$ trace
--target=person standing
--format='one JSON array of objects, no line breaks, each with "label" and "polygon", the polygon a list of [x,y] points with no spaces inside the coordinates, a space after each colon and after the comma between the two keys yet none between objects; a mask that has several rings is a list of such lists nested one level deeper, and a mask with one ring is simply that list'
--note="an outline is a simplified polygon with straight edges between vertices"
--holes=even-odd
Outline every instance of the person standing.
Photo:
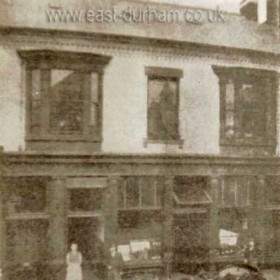
[{"label": "person standing", "polygon": [[69,253],[67,254],[66,259],[67,267],[66,280],[82,280],[82,270],[81,266],[82,260],[82,256],[80,252],[79,253],[77,244],[73,243],[72,245],[71,243],[71,249]]},{"label": "person standing", "polygon": [[121,280],[121,278],[124,262],[122,255],[118,252],[116,247],[115,245],[110,249],[109,264],[108,268],[109,270],[108,279],[111,280]]}]

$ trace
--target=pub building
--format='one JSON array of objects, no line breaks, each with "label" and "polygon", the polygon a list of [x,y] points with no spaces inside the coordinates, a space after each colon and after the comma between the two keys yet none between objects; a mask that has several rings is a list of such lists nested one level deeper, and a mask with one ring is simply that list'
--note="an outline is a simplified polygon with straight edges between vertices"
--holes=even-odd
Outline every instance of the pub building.
[{"label": "pub building", "polygon": [[72,242],[77,244],[83,258],[83,279],[107,279],[110,248],[115,247],[122,257],[124,274],[135,273],[154,274],[164,280],[176,273],[196,274],[200,269],[215,272],[229,264],[244,264],[244,252],[249,240],[253,240],[258,251],[258,263],[260,267],[277,267],[280,262],[280,223],[279,76],[280,66],[279,21],[279,0],[267,0],[266,22],[258,22],[258,8],[255,1],[244,1],[240,14],[225,13],[225,22],[188,23],[184,24],[154,22],[149,24],[116,22],[112,23],[50,22],[46,20],[46,10],[54,12],[63,10],[114,7],[118,12],[130,7],[143,10],[148,4],[155,9],[177,9],[182,12],[186,7],[168,4],[159,6],[157,1],[84,1],[70,0],[64,3],[60,0],[33,2],[32,10],[23,0],[5,0],[0,2],[0,59],[0,133],[1,157],[0,266],[2,279],[64,279],[66,270],[66,255]]}]

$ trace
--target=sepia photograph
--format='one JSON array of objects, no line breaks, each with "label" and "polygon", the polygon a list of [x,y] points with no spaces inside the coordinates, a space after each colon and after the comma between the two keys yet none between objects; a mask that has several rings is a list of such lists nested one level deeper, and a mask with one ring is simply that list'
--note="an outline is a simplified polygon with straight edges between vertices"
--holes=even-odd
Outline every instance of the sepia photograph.
[{"label": "sepia photograph", "polygon": [[280,0],[0,0],[0,280],[280,280]]}]

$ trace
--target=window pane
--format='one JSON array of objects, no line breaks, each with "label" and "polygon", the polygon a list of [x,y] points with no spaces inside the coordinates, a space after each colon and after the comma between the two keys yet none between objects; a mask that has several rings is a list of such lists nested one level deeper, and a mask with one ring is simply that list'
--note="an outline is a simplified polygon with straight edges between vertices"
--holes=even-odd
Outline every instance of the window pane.
[{"label": "window pane", "polygon": [[250,192],[249,183],[248,179],[247,179],[243,177],[239,177],[241,178],[236,178],[236,183],[237,191],[236,198],[236,202],[238,206],[248,206],[249,204]]},{"label": "window pane", "polygon": [[225,96],[226,102],[226,110],[234,110],[234,92],[235,94],[234,88],[234,84],[231,80],[227,85],[226,83],[226,98]]},{"label": "window pane", "polygon": [[118,187],[118,207],[122,209],[123,208],[125,207],[125,189],[123,185],[122,185]]},{"label": "window pane", "polygon": [[226,206],[234,206],[235,204],[236,198],[235,200],[236,194],[236,183],[234,178],[226,178],[224,179],[223,192],[223,204]]},{"label": "window pane", "polygon": [[248,138],[256,136],[261,136],[264,134],[265,130],[265,118],[264,113],[263,115],[261,111],[244,111],[242,117],[242,123],[243,135]]},{"label": "window pane", "polygon": [[262,87],[258,85],[257,81],[252,84],[243,84],[240,92],[241,96],[243,113],[242,116],[242,130],[244,137],[250,138],[257,136],[262,136],[265,132],[265,118],[266,120],[265,111],[265,105],[263,97]]},{"label": "window pane", "polygon": [[92,190],[86,189],[73,189],[71,190],[70,191],[70,210],[73,211],[91,211],[100,210],[102,207],[102,196],[103,190],[99,189],[90,189]]},{"label": "window pane", "polygon": [[232,137],[234,134],[234,111],[226,111],[226,136],[228,137]]},{"label": "window pane", "polygon": [[243,249],[245,245],[247,245],[248,240],[249,236],[249,230],[250,225],[248,223],[248,218],[246,212],[238,209],[229,208],[227,209],[220,209],[219,212],[219,242],[220,246],[219,250],[217,254],[225,255],[229,255],[240,254],[240,249]]},{"label": "window pane", "polygon": [[127,205],[128,209],[130,207],[139,207],[139,180],[138,182],[137,178],[128,178],[126,181],[126,189]]},{"label": "window pane", "polygon": [[31,72],[31,81],[32,79],[31,86],[31,132],[34,133],[39,133],[40,131],[41,116],[42,96],[40,78],[41,80],[40,70],[36,69]]},{"label": "window pane", "polygon": [[178,131],[178,80],[158,79],[149,79],[148,90],[148,138],[155,140],[176,140],[179,138]]},{"label": "window pane", "polygon": [[278,258],[278,257],[280,253],[280,212],[278,211],[272,211],[267,213],[269,214],[267,215],[271,215],[271,222],[270,233],[270,237],[271,238],[267,239],[266,247],[266,250],[269,255],[267,255],[271,258]]},{"label": "window pane", "polygon": [[156,182],[157,184],[156,189],[157,187],[156,201],[156,205],[157,207],[161,207],[163,206],[164,196],[164,178],[160,177],[161,178],[157,178],[157,182]]},{"label": "window pane", "polygon": [[142,179],[141,177],[141,193],[142,205],[143,207],[147,206],[150,207],[155,206],[155,183],[156,183],[154,178],[143,177]]},{"label": "window pane", "polygon": [[222,187],[222,193],[223,205],[228,206],[239,206],[237,207],[248,206],[250,203],[250,181],[245,176],[242,176],[238,177],[227,177],[224,179],[224,183]]},{"label": "window pane", "polygon": [[52,131],[61,134],[74,134],[76,133],[81,134],[83,130],[84,110],[84,96],[83,92],[84,84],[84,74],[80,73],[76,71],[64,70],[53,70],[51,73],[51,98],[50,127]]},{"label": "window pane", "polygon": [[99,94],[99,75],[96,73],[92,73],[91,76],[91,110],[90,125],[94,127],[95,126],[97,125],[98,120]]},{"label": "window pane", "polygon": [[268,205],[280,205],[280,177],[276,176],[271,176],[266,178],[267,187],[266,190],[266,200]]},{"label": "window pane", "polygon": [[9,187],[8,192],[8,196],[6,205],[9,216],[18,213],[33,213],[44,212],[46,205],[47,201],[46,186],[45,182],[42,180],[34,179],[32,178],[26,179],[18,179]]}]

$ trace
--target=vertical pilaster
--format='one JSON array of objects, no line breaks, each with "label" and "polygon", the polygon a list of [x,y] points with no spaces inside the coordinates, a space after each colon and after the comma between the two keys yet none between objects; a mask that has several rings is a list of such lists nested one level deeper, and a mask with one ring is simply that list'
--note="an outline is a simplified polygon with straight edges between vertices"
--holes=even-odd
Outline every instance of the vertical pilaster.
[{"label": "vertical pilaster", "polygon": [[255,219],[256,223],[255,227],[256,233],[256,240],[260,251],[258,255],[259,255],[259,260],[258,260],[260,264],[264,263],[265,259],[266,243],[266,232],[268,228],[271,228],[266,223],[270,220],[268,219],[267,219],[264,207],[265,207],[265,184],[266,186],[265,177],[260,175],[257,179],[257,201],[255,209]]},{"label": "vertical pilaster", "polygon": [[276,96],[275,100],[276,106],[275,111],[276,109],[276,141],[277,145],[276,152],[279,157],[280,153],[280,73],[277,72],[275,75],[276,75],[276,83],[275,88]]},{"label": "vertical pilaster", "polygon": [[172,270],[173,252],[174,246],[174,242],[173,219],[173,187],[175,182],[175,178],[171,176],[170,177],[166,177],[164,181],[164,196],[163,219],[163,240],[162,244],[163,252],[164,276],[167,278],[165,279],[170,279]]},{"label": "vertical pilaster", "polygon": [[5,191],[6,185],[5,187],[4,178],[1,176],[4,172],[3,149],[0,145],[0,279],[3,280],[5,276],[5,269],[6,265],[5,261],[6,253],[6,241],[5,243],[6,235],[5,219],[4,214],[4,204],[5,198],[4,200]]},{"label": "vertical pilaster", "polygon": [[105,191],[104,200],[104,207],[105,229],[105,253],[108,254],[110,248],[117,240],[116,241],[118,230],[118,189],[120,182],[120,177],[116,176],[110,176],[108,179],[108,186]]},{"label": "vertical pilaster", "polygon": [[65,183],[66,183],[64,178],[55,177],[50,183],[50,197],[49,210],[50,214],[49,235],[50,261],[53,265],[54,271],[62,271],[58,275],[54,275],[54,279],[59,279],[60,277],[64,277],[63,272],[62,266],[65,265],[65,262],[67,250],[67,238],[66,234],[67,230],[66,204],[67,195],[65,187]]},{"label": "vertical pilaster", "polygon": [[[6,268],[5,270],[6,265],[5,261],[6,253],[6,247],[5,245],[6,235],[4,211],[4,193],[5,185],[3,179],[4,178],[0,176],[0,279],[3,280],[6,274]],[[3,275],[2,277],[1,279],[1,275]]]},{"label": "vertical pilaster", "polygon": [[214,257],[215,259],[215,253],[219,245],[219,229],[218,208],[219,198],[220,178],[218,177],[211,177],[210,180],[210,191],[212,202],[210,206],[209,217],[209,249],[210,265],[211,265],[210,269],[211,269],[213,273],[215,270]]}]

